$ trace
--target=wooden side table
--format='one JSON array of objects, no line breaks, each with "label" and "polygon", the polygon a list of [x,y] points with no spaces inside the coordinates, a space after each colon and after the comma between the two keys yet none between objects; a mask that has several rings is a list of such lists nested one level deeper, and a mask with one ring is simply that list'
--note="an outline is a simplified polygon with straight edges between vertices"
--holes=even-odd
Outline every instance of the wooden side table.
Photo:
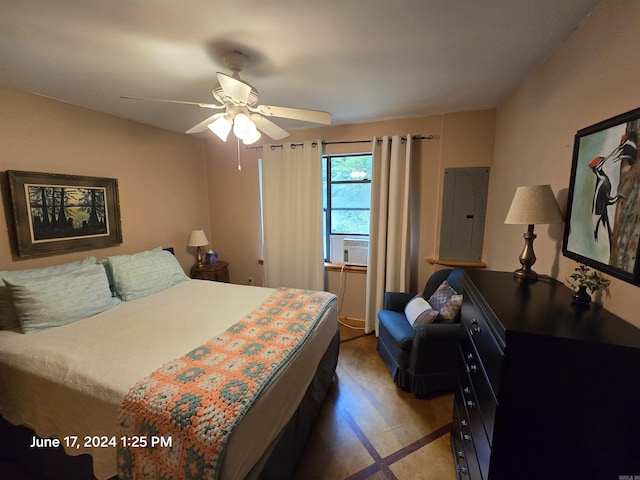
[{"label": "wooden side table", "polygon": [[228,262],[219,260],[212,264],[204,263],[200,265],[196,264],[191,267],[190,276],[193,279],[209,280],[229,283],[230,281],[229,277]]}]

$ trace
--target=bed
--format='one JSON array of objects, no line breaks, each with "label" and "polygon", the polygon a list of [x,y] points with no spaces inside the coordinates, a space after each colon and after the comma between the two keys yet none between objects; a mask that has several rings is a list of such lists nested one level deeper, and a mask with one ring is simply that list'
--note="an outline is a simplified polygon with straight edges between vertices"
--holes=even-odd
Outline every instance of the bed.
[{"label": "bed", "polygon": [[[100,480],[115,477],[138,478],[153,456],[138,458],[138,471],[122,459],[153,450],[137,443],[158,442],[154,447],[171,463],[193,435],[181,439],[178,430],[149,430],[149,417],[135,423],[132,413],[144,407],[137,402],[141,385],[148,385],[154,374],[179,373],[176,366],[186,359],[199,356],[205,350],[214,356],[223,339],[230,340],[224,348],[225,369],[232,370],[243,363],[226,355],[232,350],[249,351],[246,334],[273,312],[273,306],[287,295],[295,300],[294,307],[299,309],[299,295],[315,304],[315,317],[293,343],[285,361],[268,363],[273,372],[259,375],[260,383],[234,423],[214,466],[193,476],[227,479],[280,477],[290,472],[301,450],[299,431],[308,432],[311,422],[328,388],[337,363],[337,309],[335,297],[325,292],[307,292],[290,289],[273,289],[188,279],[170,253],[158,249],[133,255],[113,257],[98,263],[92,256],[67,270],[40,271],[18,280],[9,272],[0,272],[4,288],[21,323],[18,327],[5,324],[0,331],[0,415],[11,424],[28,426],[41,438],[57,438],[68,456],[90,454],[94,476]],[[104,302],[103,311],[67,323],[65,315],[55,315],[56,297],[72,296],[63,310],[75,318],[88,311],[73,312],[85,297]],[[109,296],[79,289],[85,270],[92,271],[91,290],[109,288]],[[168,408],[177,409],[175,400],[158,406],[157,396],[151,402],[150,413],[166,416]],[[212,363],[211,356],[185,372],[200,371]],[[35,315],[38,323],[28,313],[38,302],[42,311]],[[240,331],[241,324],[243,339],[228,338]],[[56,445],[51,442],[40,450]],[[210,420],[196,420],[201,425]],[[3,311],[0,295],[0,317]]]}]

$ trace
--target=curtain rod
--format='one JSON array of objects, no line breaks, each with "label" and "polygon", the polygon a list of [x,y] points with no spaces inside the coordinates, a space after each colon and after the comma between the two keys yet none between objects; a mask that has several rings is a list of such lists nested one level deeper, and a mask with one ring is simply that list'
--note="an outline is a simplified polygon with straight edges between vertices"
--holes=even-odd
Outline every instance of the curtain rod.
[{"label": "curtain rod", "polygon": [[[323,141],[321,145],[345,144],[366,143],[371,143],[371,140],[353,140],[351,141],[329,141],[327,142]],[[428,136],[410,137],[414,140],[425,140],[437,139],[441,138],[437,135],[426,135]],[[263,144],[258,146],[246,146],[245,149],[262,149],[264,148]],[[270,147],[272,150],[278,148],[283,148],[283,143],[278,145],[271,145]],[[303,146],[303,143],[292,143],[290,148],[295,148],[298,146]],[[406,142],[407,138],[406,136],[401,138],[402,143]],[[317,142],[313,142],[311,146],[315,147],[317,146]],[[378,143],[382,139],[377,139]]]}]

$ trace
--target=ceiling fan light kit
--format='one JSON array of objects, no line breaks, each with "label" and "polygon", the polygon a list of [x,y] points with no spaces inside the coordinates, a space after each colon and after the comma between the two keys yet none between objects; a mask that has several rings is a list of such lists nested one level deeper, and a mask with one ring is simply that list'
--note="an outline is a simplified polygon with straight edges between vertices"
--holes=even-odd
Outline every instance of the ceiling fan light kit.
[{"label": "ceiling fan light kit", "polygon": [[225,54],[224,59],[225,64],[232,72],[231,76],[218,72],[216,75],[219,83],[213,87],[212,93],[214,97],[221,104],[173,100],[132,97],[122,97],[120,98],[157,101],[168,103],[194,105],[204,108],[224,110],[224,113],[217,113],[208,118],[186,131],[186,133],[199,133],[209,129],[225,143],[229,133],[233,128],[234,135],[246,145],[254,143],[261,138],[261,131],[274,140],[280,140],[287,137],[289,133],[265,117],[277,117],[327,125],[331,124],[331,117],[330,113],[322,111],[264,105],[258,105],[259,97],[258,91],[251,85],[240,79],[239,72],[248,64],[248,57],[240,52],[234,51]]},{"label": "ceiling fan light kit", "polygon": [[256,126],[246,114],[242,113],[238,113],[234,119],[233,131],[235,136],[239,139],[243,141],[244,144],[248,145],[256,142],[261,136],[261,135]]},{"label": "ceiling fan light kit", "polygon": [[228,135],[232,128],[232,121],[228,114],[220,117],[212,123],[208,124],[208,128],[223,141],[226,142]]}]

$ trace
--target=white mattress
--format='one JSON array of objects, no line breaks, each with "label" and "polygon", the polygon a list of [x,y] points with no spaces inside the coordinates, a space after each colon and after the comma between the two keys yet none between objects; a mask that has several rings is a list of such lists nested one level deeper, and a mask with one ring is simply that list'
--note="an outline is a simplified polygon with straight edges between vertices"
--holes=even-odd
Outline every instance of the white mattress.
[{"label": "white mattress", "polygon": [[[0,414],[13,424],[30,426],[39,436],[63,438],[74,434],[81,440],[86,436],[117,436],[116,420],[123,397],[135,383],[165,363],[190,351],[225,330],[255,308],[272,293],[273,289],[235,285],[208,281],[192,280],[177,285],[167,290],[135,301],[123,302],[113,309],[90,318],[60,327],[26,335],[15,331],[0,331]],[[239,425],[230,441],[222,474],[223,479],[245,478],[293,414],[304,394],[322,356],[335,332],[337,317],[337,308],[335,300],[310,336],[306,347],[299,352],[292,363],[263,395]],[[89,452],[94,458],[94,473],[99,480],[117,475],[115,448],[86,448],[82,445],[77,449],[65,448],[71,456]]]}]

